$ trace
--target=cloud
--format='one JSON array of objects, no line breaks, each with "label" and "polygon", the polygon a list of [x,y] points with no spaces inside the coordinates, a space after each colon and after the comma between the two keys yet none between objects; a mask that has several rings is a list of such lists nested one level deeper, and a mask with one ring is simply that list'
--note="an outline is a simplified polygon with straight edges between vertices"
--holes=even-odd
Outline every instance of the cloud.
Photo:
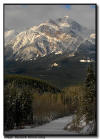
[{"label": "cloud", "polygon": [[61,17],[67,16],[67,15],[74,20],[78,22],[84,26],[85,26],[92,29],[93,28],[95,28],[95,8],[91,8],[90,5],[5,5],[5,16],[4,14],[5,22],[5,28],[10,29],[22,30],[33,26],[36,25],[38,25],[43,22],[49,19],[55,19]]}]

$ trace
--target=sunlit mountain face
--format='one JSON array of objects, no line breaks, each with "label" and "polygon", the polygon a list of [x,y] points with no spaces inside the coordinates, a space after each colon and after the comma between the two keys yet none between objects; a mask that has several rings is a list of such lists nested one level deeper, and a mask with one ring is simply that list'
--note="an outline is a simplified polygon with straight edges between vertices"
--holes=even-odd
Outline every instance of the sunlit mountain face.
[{"label": "sunlit mountain face", "polygon": [[10,30],[5,32],[5,58],[6,60],[10,60],[12,59],[18,61],[16,60],[24,61],[35,60],[39,57],[43,57],[52,53],[56,53],[55,54],[60,52],[61,54],[66,51],[66,54],[71,55],[71,54],[74,55],[80,46],[80,45],[85,43],[87,39],[89,41],[90,45],[94,45],[95,41],[91,41],[95,39],[95,36],[94,31],[92,34],[90,30],[89,30],[70,18],[69,16],[65,16],[65,17],[54,20],[50,20],[40,24],[41,25],[35,26],[34,26],[22,32],[18,33],[15,32],[15,30]]}]

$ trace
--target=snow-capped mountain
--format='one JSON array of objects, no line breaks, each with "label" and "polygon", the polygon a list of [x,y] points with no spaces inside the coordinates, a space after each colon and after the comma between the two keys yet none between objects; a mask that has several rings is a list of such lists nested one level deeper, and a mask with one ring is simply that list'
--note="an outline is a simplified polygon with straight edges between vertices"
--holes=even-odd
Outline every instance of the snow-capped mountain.
[{"label": "snow-capped mountain", "polygon": [[5,40],[7,40],[5,44],[5,57],[7,60],[12,59],[25,61],[26,60],[35,60],[39,57],[43,57],[49,54],[54,53],[56,54],[60,52],[61,55],[65,50],[68,53],[66,54],[70,54],[77,51],[77,49],[84,41],[85,40],[90,36],[90,38],[94,38],[94,36],[89,34],[89,30],[85,28],[75,21],[74,21],[67,16],[63,17],[65,18],[60,18],[55,20],[55,21],[50,19],[50,20],[43,23],[37,26],[34,26],[30,28],[29,29],[19,33],[16,36],[14,30],[10,31],[5,33]]}]

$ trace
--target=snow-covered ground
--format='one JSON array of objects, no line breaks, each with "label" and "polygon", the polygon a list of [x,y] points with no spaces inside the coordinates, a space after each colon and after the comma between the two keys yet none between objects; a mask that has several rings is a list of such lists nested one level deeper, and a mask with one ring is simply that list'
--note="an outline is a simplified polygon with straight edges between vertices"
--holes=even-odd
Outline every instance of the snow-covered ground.
[{"label": "snow-covered ground", "polygon": [[6,131],[5,134],[8,135],[12,135],[10,134],[17,135],[28,135],[26,134],[31,135],[37,135],[35,134],[39,135],[44,134],[50,134],[48,135],[52,134],[50,135],[59,134],[57,135],[62,134],[66,134],[64,135],[73,134],[78,134],[74,132],[70,132],[66,130],[64,130],[64,128],[66,125],[67,124],[71,122],[72,120],[72,116],[67,116],[62,118],[61,118],[51,121],[51,122],[37,127],[28,129],[21,129]]},{"label": "snow-covered ground", "polygon": [[43,134],[48,135],[77,135],[81,134],[82,136],[82,134],[85,135],[87,134],[88,135],[90,127],[86,126],[83,128],[84,129],[80,131],[80,133],[79,132],[64,130],[64,127],[68,124],[72,122],[73,116],[67,116],[54,120],[49,123],[33,128],[29,127],[31,128],[17,129],[6,131],[5,130],[5,135],[45,135]]}]

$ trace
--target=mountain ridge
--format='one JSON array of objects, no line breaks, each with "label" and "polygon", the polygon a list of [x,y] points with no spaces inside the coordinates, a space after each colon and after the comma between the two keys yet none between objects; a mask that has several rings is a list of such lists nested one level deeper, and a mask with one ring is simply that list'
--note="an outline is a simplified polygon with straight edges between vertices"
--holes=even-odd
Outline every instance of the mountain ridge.
[{"label": "mountain ridge", "polygon": [[6,44],[5,45],[5,59],[9,60],[14,59],[15,61],[20,60],[20,61],[35,60],[39,57],[43,57],[49,54],[54,53],[58,53],[60,50],[62,54],[65,51],[67,51],[67,54],[70,54],[76,51],[78,47],[84,40],[83,36],[85,35],[85,39],[89,37],[90,35],[87,29],[85,28],[75,21],[74,21],[67,16],[66,17],[53,20],[51,19],[37,26],[34,26],[26,30],[19,33],[11,40]]}]

